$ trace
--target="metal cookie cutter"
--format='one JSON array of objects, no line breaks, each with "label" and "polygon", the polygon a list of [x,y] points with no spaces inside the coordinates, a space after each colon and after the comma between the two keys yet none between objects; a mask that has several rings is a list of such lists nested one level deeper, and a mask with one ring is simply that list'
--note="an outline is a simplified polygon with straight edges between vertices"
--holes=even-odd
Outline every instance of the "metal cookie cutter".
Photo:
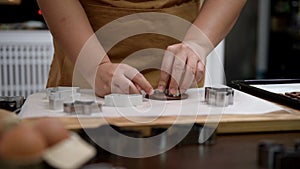
[{"label": "metal cookie cutter", "polygon": [[101,103],[97,103],[94,101],[76,101],[74,102],[68,103],[64,103],[63,106],[64,112],[74,114],[84,114],[86,115],[91,114],[95,112],[102,112],[102,105]]},{"label": "metal cookie cutter", "polygon": [[67,96],[67,95],[69,96],[73,94],[79,93],[80,89],[79,87],[73,87],[57,86],[59,87],[55,87],[47,88],[46,91],[46,96],[48,99],[50,95],[54,93],[61,93],[61,95]]},{"label": "metal cookie cutter", "polygon": [[233,105],[234,94],[234,90],[232,88],[228,87],[219,88],[213,87],[205,87],[205,102],[210,105],[221,107],[225,107],[229,105]]},{"label": "metal cookie cutter", "polygon": [[63,109],[63,105],[64,101],[71,100],[75,100],[80,98],[79,87],[55,87],[53,88],[48,88],[46,92],[46,95],[49,100],[49,108],[53,110],[58,110]]}]

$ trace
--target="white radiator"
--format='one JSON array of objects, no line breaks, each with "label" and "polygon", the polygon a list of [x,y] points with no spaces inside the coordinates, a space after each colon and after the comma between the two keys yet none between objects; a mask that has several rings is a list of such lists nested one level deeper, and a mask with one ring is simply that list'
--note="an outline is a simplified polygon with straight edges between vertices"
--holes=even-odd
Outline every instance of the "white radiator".
[{"label": "white radiator", "polygon": [[47,31],[0,31],[0,96],[22,96],[26,97],[35,92],[43,91],[45,88],[48,76],[48,73],[52,59],[53,55],[53,47],[51,34]]}]

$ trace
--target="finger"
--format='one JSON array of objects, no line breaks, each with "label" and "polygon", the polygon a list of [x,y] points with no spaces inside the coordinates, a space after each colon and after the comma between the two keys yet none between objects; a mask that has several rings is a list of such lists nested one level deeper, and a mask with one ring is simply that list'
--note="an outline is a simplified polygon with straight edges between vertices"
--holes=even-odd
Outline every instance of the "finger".
[{"label": "finger", "polygon": [[[137,93],[140,93],[140,91],[141,90],[143,90],[148,94],[152,94],[154,92],[152,87],[151,85],[141,73],[136,69],[128,65],[124,65],[124,69],[125,69],[124,73],[125,77],[127,77],[131,82],[132,80],[134,86],[130,86],[131,92],[136,93],[136,88],[139,92]],[[137,88],[138,85],[140,87],[140,90]]]},{"label": "finger", "polygon": [[145,92],[146,93],[150,95],[154,93],[153,87],[151,85],[142,74],[138,72],[134,78],[131,80],[135,83],[133,84],[137,84],[134,86],[137,86],[137,89],[140,88],[140,90],[144,90]]},{"label": "finger", "polygon": [[170,76],[172,69],[173,62],[175,57],[174,54],[176,51],[176,49],[177,45],[171,45],[173,46],[169,46],[165,52],[163,59],[161,68],[160,77],[158,85],[158,90],[162,91],[161,92],[165,91],[166,88],[170,80]]},{"label": "finger", "polygon": [[154,92],[152,87],[151,85],[140,72],[136,69],[128,65],[124,64],[120,64],[118,68],[119,68],[120,72],[122,72],[126,78],[128,80],[129,80],[128,85],[129,93],[140,93],[140,90],[134,85],[136,84],[143,90],[148,94],[152,94]]},{"label": "finger", "polygon": [[142,89],[143,90],[138,84],[134,83],[134,84],[141,94]]},{"label": "finger", "polygon": [[182,83],[180,85],[180,93],[184,93],[192,84],[195,78],[195,76],[197,68],[198,59],[196,55],[191,51],[189,51],[191,50],[187,51],[188,56],[187,61],[185,72],[182,78]]},{"label": "finger", "polygon": [[200,84],[204,76],[205,70],[205,65],[200,61],[198,61],[197,66],[196,74],[195,75],[195,79],[198,85],[199,84]]},{"label": "finger", "polygon": [[[140,93],[141,90],[143,90],[148,94],[152,94],[154,92],[153,89],[151,85],[143,75],[136,69],[128,65],[122,65],[122,69],[123,67],[125,77],[131,82],[130,85],[129,89],[130,93]],[[137,88],[138,85],[140,89]]]},{"label": "finger", "polygon": [[136,69],[126,64],[120,64],[119,68],[121,73],[124,74],[125,77],[132,81],[137,74],[139,74],[139,71]]},{"label": "finger", "polygon": [[129,81],[129,94],[140,94],[141,93],[137,86],[128,79]]},{"label": "finger", "polygon": [[127,65],[123,64],[118,64],[118,65],[113,75],[111,89],[112,87],[112,93],[127,93],[125,94],[134,93],[139,93],[137,88],[135,86],[131,81],[130,79],[132,79],[138,71],[135,69]]},{"label": "finger", "polygon": [[170,74],[164,71],[161,71],[160,74],[160,79],[158,83],[158,90],[162,92],[165,91],[166,88],[170,78]]},{"label": "finger", "polygon": [[187,57],[186,52],[186,47],[182,46],[180,51],[179,52],[176,56],[173,64],[172,75],[172,77],[169,84],[169,90],[170,94],[174,95],[178,95],[179,93],[178,89],[180,84],[181,80],[182,77],[185,72],[185,66]]},{"label": "finger", "polygon": [[129,79],[123,75],[121,76],[119,76],[115,81],[113,88],[113,93],[128,94],[136,94],[140,93],[139,91],[130,79]]}]

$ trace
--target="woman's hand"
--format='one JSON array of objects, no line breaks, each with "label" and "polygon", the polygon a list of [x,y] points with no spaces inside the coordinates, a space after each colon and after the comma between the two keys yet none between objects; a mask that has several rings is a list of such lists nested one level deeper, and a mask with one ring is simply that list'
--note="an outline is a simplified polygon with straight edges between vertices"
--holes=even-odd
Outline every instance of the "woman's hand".
[{"label": "woman's hand", "polygon": [[228,1],[220,0],[205,0],[201,7],[199,14],[193,24],[187,32],[182,43],[173,45],[168,47],[162,62],[161,73],[160,79],[158,85],[158,89],[163,92],[166,88],[169,89],[169,93],[173,95],[177,95],[184,92],[202,79],[204,74],[206,57],[221,40],[226,36],[233,26],[247,0],[226,0]]},{"label": "woman's hand", "polygon": [[160,79],[158,85],[158,89],[162,92],[168,89],[171,95],[177,95],[184,92],[192,86],[196,87],[203,78],[205,70],[205,57],[201,56],[202,50],[197,44],[186,42],[181,43],[169,46],[166,51],[162,62]]},{"label": "woman's hand", "polygon": [[141,90],[144,90],[147,94],[151,94],[153,93],[153,89],[151,85],[150,84],[140,72],[134,68],[128,65],[124,64],[116,64],[108,62],[109,63],[103,63],[99,65],[97,70],[95,82],[95,91],[98,96],[102,97],[106,95],[111,93],[130,94],[137,94],[141,92]]}]

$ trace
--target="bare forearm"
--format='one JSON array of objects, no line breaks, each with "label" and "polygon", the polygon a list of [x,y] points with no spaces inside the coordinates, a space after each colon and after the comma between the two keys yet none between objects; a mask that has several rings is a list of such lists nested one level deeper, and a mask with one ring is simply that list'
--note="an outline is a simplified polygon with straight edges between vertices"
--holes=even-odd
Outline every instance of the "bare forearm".
[{"label": "bare forearm", "polygon": [[[43,15],[52,34],[57,43],[61,46],[65,54],[70,58],[73,63],[75,63],[79,53],[87,41],[94,33],[92,29],[88,19],[83,8],[78,0],[37,0],[40,7],[43,13]],[[99,55],[103,54],[103,50],[99,42],[94,38],[94,45],[98,46],[99,51]],[[108,59],[107,55],[105,59]]]},{"label": "bare forearm", "polygon": [[[200,30],[203,35],[204,36],[199,36],[201,37],[206,36],[207,40],[209,40],[209,46],[215,47],[228,33],[232,28],[236,21],[242,9],[246,2],[246,0],[205,0],[198,16],[194,23],[195,26]],[[197,40],[194,35],[196,34],[193,30],[192,32],[188,32],[186,39],[190,40],[188,39]]]},{"label": "bare forearm", "polygon": [[198,16],[187,32],[184,38],[183,43],[170,46],[168,48],[162,64],[162,70],[159,82],[159,90],[163,91],[168,87],[170,94],[175,95],[186,92],[185,91],[190,87],[200,83],[205,73],[205,68],[206,58],[213,49],[228,33],[232,28],[238,17],[246,1],[247,0],[205,0],[201,8]]}]

